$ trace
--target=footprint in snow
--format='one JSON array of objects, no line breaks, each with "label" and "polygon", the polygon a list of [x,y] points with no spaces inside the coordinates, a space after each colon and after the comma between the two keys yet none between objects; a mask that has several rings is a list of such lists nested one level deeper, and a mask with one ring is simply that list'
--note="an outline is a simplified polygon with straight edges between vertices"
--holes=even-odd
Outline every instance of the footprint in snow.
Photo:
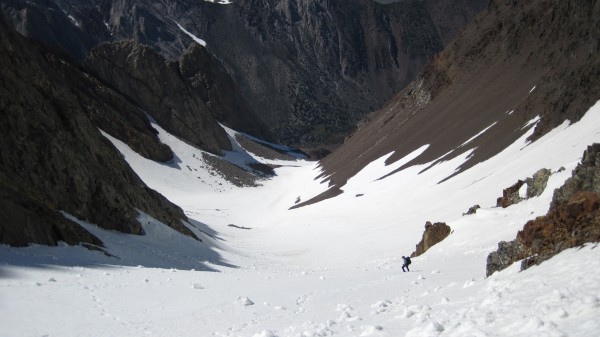
[{"label": "footprint in snow", "polygon": [[357,316],[354,314],[354,310],[351,306],[344,304],[338,304],[337,307],[336,311],[341,312],[339,319],[338,317],[338,322],[351,322],[355,321],[362,320],[362,318]]},{"label": "footprint in snow", "polygon": [[476,283],[474,279],[470,279],[468,280],[464,283],[463,288],[466,288],[471,286],[475,284]]},{"label": "footprint in snow", "polygon": [[372,335],[377,332],[381,331],[384,329],[380,326],[376,325],[367,325],[365,326],[361,326],[361,330],[362,330],[361,334],[358,336],[368,336]]},{"label": "footprint in snow", "polygon": [[390,310],[390,306],[392,303],[391,301],[386,299],[387,300],[380,301],[370,306],[375,310],[370,314],[375,315],[387,312]]},{"label": "footprint in snow", "polygon": [[278,337],[275,333],[269,330],[263,330],[263,331],[255,334],[251,337]]}]

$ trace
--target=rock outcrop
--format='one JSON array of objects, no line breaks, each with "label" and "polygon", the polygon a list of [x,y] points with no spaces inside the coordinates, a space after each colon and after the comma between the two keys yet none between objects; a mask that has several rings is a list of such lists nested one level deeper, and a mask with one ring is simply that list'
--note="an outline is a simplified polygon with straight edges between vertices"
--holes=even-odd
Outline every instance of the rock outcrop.
[{"label": "rock outcrop", "polygon": [[463,216],[468,215],[476,214],[477,210],[481,208],[480,205],[475,205],[471,207],[470,207],[467,212],[463,213]]},{"label": "rock outcrop", "polygon": [[504,269],[509,266],[516,261],[520,260],[524,254],[524,250],[522,245],[518,241],[514,240],[515,241],[502,241],[498,243],[498,249],[494,252],[489,254],[487,258],[486,269],[486,276],[489,276],[495,272]]},{"label": "rock outcrop", "polygon": [[552,171],[548,169],[542,168],[536,172],[533,176],[525,179],[525,183],[527,184],[526,198],[531,198],[540,196],[545,190],[549,179],[552,174]]},{"label": "rock outcrop", "polygon": [[[519,180],[513,185],[503,190],[503,196],[497,199],[497,207],[505,208],[527,199],[540,196],[544,191],[547,185],[548,180],[552,173],[550,170],[544,168],[539,170],[531,177],[529,177],[524,180]],[[525,184],[525,191],[521,191]]]},{"label": "rock outcrop", "polygon": [[[90,76],[69,61],[24,38],[12,30],[0,18],[0,79],[0,131],[3,137],[0,146],[0,243],[20,246],[32,243],[54,245],[61,241],[73,244],[84,242],[94,245],[101,245],[100,241],[77,224],[66,219],[60,212],[64,212],[104,228],[134,234],[143,234],[143,228],[137,219],[138,209],[183,233],[195,237],[181,221],[187,219],[182,210],[145,185],[124,161],[121,155],[99,131],[94,121],[104,118],[93,114],[100,114],[114,102],[125,100],[98,81],[85,80]],[[138,119],[138,134],[152,140],[152,133],[146,133],[147,122]],[[86,85],[91,83],[103,90],[105,94],[98,94]],[[106,97],[117,95],[102,106],[99,97]],[[72,82],[74,76],[80,76],[79,80]],[[136,130],[134,126],[124,130]]]},{"label": "rock outcrop", "polygon": [[490,254],[487,260],[486,275],[490,275],[494,272],[505,268],[516,261],[523,260],[522,269],[534,264],[538,264],[550,258],[565,249],[579,246],[588,242],[600,242],[600,144],[594,144],[585,151],[582,161],[573,172],[573,176],[567,180],[563,186],[555,191],[549,211],[546,215],[527,222],[522,230],[518,232],[516,239],[512,242],[499,244],[499,250]]},{"label": "rock outcrop", "polygon": [[522,186],[523,186],[525,182],[519,179],[515,184],[503,190],[503,195],[497,199],[497,207],[507,208],[511,205],[518,203],[523,200],[520,194],[520,190]]},{"label": "rock outcrop", "polygon": [[438,222],[433,224],[428,221],[425,226],[425,230],[422,237],[421,241],[416,245],[416,250],[409,256],[412,257],[420,256],[433,246],[438,243],[445,239],[451,232],[451,228],[446,224],[442,222]]}]

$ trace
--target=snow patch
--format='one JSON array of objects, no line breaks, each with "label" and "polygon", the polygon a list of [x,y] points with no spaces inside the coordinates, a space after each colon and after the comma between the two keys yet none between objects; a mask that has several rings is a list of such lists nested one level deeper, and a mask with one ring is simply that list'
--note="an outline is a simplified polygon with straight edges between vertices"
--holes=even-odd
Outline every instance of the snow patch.
[{"label": "snow patch", "polygon": [[182,31],[196,42],[201,45],[201,46],[206,47],[207,43],[202,39],[199,38],[187,30],[177,22],[175,20],[175,22],[181,31]]}]

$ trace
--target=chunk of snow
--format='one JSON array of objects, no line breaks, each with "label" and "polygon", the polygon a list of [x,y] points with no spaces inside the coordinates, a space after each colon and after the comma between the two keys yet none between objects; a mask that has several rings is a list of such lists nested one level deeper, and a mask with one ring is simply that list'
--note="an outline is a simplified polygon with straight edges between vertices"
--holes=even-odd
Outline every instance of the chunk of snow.
[{"label": "chunk of snow", "polygon": [[245,306],[249,306],[254,305],[254,302],[247,297],[243,297],[239,296],[241,297],[236,298],[235,303]]},{"label": "chunk of snow", "polygon": [[275,333],[269,330],[264,330],[259,333],[254,334],[253,337],[278,337]]},{"label": "chunk of snow", "polygon": [[469,139],[459,146],[460,147],[462,147],[466,145],[474,140],[491,128],[496,124],[498,123],[496,122],[493,123]]}]

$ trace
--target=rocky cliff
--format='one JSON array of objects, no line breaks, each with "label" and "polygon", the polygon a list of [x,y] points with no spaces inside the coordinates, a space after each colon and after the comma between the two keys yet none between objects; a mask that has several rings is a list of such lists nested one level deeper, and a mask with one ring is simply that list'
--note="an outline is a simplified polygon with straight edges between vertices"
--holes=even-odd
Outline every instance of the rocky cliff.
[{"label": "rocky cliff", "polygon": [[167,62],[149,47],[128,41],[101,44],[90,51],[83,65],[96,76],[103,81],[111,84],[114,88],[149,114],[164,128],[171,133],[190,142],[199,148],[215,154],[220,155],[222,149],[231,151],[231,145],[224,131],[219,125],[200,96],[200,91],[195,90],[181,75],[179,63]]},{"label": "rocky cliff", "polygon": [[[73,222],[66,219],[60,212],[65,212],[104,228],[134,234],[143,234],[143,229],[137,218],[139,209],[186,235],[195,236],[181,221],[186,219],[181,209],[147,187],[124,161],[119,153],[98,129],[99,124],[105,126],[118,137],[138,141],[149,157],[172,157],[169,149],[160,145],[140,110],[116,92],[91,76],[65,58],[48,51],[43,47],[23,38],[0,21],[0,64],[0,111],[0,130],[3,139],[0,145],[0,243],[20,246],[32,243],[55,245],[59,240],[72,244],[84,242],[94,245],[101,245],[98,239]],[[115,107],[121,106],[137,111],[122,117]],[[116,120],[109,120],[109,116],[117,116]]]},{"label": "rocky cliff", "polygon": [[587,242],[600,242],[600,144],[594,144],[585,151],[582,161],[573,172],[572,177],[567,180],[562,187],[555,191],[549,211],[545,216],[539,217],[526,223],[522,230],[518,232],[516,239],[510,242],[500,242],[497,251],[490,253],[487,259],[486,275],[490,275],[495,271],[504,269],[516,261],[523,260],[522,269],[545,261],[565,249],[580,246]]},{"label": "rocky cliff", "polygon": [[440,51],[470,19],[487,5],[488,0],[408,0],[385,5],[371,0],[334,1],[330,0],[236,0],[230,5],[191,0],[166,1],[96,0],[84,2],[72,0],[34,0],[30,1],[2,0],[1,5],[6,16],[21,33],[41,39],[45,43],[65,50],[76,59],[83,60],[90,49],[105,41],[132,40],[149,46],[170,60],[178,60],[192,40],[179,26],[209,43],[207,49],[220,60],[249,104],[279,140],[286,144],[307,146],[339,144],[365,114],[376,109],[413,79],[424,62]]}]

